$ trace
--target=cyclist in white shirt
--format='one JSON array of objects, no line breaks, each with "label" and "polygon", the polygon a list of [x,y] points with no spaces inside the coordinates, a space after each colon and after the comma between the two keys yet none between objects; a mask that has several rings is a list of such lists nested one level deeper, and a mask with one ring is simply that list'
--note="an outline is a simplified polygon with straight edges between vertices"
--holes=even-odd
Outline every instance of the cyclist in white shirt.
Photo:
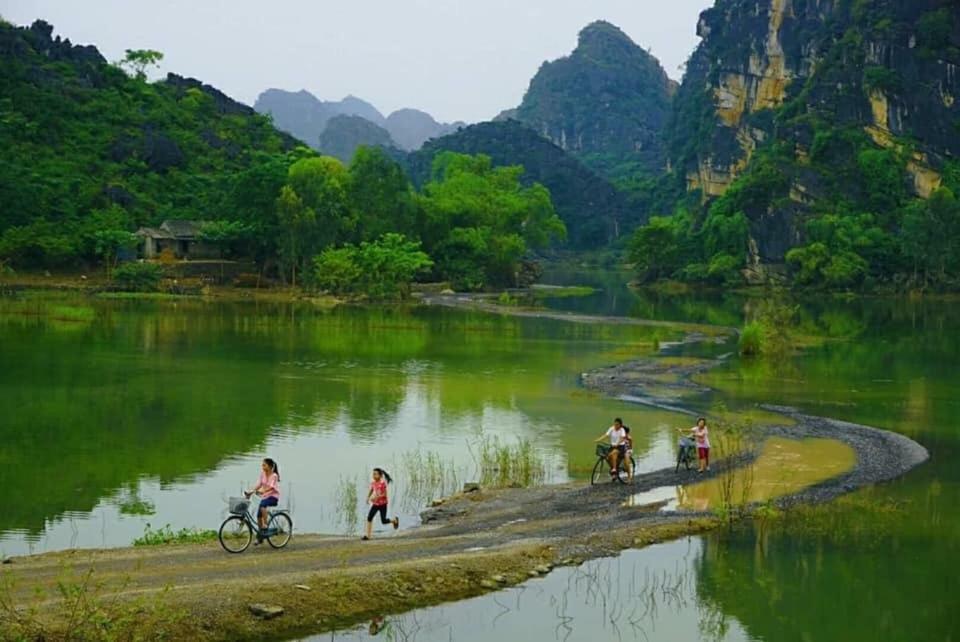
[{"label": "cyclist in white shirt", "polygon": [[607,460],[610,466],[610,473],[612,477],[616,475],[618,461],[625,456],[627,433],[623,425],[622,419],[618,417],[614,419],[613,425],[609,427],[605,433],[595,440],[595,444],[608,439],[611,447],[607,456]]}]

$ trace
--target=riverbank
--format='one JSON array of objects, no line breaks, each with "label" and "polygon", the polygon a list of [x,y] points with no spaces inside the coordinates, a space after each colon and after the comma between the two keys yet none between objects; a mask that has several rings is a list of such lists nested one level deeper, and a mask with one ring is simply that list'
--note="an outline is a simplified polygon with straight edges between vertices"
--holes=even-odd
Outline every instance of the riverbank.
[{"label": "riverbank", "polygon": [[342,303],[342,299],[329,295],[312,293],[299,288],[284,287],[262,288],[207,284],[191,281],[176,291],[138,292],[117,290],[102,274],[90,276],[71,274],[63,275],[17,274],[12,276],[0,277],[0,294],[13,295],[28,295],[32,293],[59,293],[101,298],[140,300],[206,300],[226,302],[307,303],[328,307]]},{"label": "riverbank", "polygon": [[[567,565],[715,528],[720,522],[711,514],[661,511],[662,503],[626,507],[628,497],[658,488],[708,479],[720,474],[716,471],[704,475],[667,468],[637,476],[632,485],[606,484],[594,486],[578,483],[522,489],[484,490],[458,495],[422,513],[424,527],[367,542],[352,538],[297,535],[287,550],[276,551],[263,547],[238,556],[226,555],[216,543],[164,547],[62,552],[13,559],[4,566],[0,632],[5,637],[64,639],[67,631],[83,630],[89,639],[135,631],[141,636],[205,640],[278,638],[337,629],[378,616],[472,596],[519,583],[559,565]],[[762,426],[764,436],[838,439],[853,447],[857,457],[852,471],[778,499],[779,506],[826,501],[844,493],[900,476],[927,458],[924,448],[903,436],[850,423],[804,415],[787,408],[769,408],[789,415],[794,424]],[[283,615],[267,621],[251,613],[251,604],[264,603],[282,608]],[[368,600],[370,594],[387,595],[386,602]]]}]

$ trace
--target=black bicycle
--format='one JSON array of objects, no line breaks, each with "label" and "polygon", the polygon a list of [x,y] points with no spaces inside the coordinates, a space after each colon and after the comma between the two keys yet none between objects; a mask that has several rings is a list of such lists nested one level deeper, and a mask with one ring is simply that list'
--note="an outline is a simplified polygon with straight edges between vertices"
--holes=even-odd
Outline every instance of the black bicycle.
[{"label": "black bicycle", "polygon": [[255,533],[261,538],[266,540],[272,548],[279,549],[285,547],[292,537],[293,521],[286,509],[268,508],[269,519],[265,530],[261,531],[256,519],[249,513],[250,500],[246,498],[229,498],[229,509],[232,514],[224,520],[219,529],[219,540],[224,550],[230,553],[243,553],[250,545]]},{"label": "black bicycle", "polygon": [[[592,472],[591,480],[591,484],[595,485],[606,479],[612,482],[618,482],[625,484],[628,482],[629,474],[624,464],[626,460],[622,457],[618,458],[617,470],[615,475],[610,474],[610,467],[607,458],[612,446],[604,444],[597,444],[596,453],[598,458]],[[631,454],[630,459],[632,465],[631,470],[636,471],[636,462]]]},{"label": "black bicycle", "polygon": [[675,472],[679,472],[681,464],[685,465],[685,469],[689,471],[696,458],[696,447],[694,442],[691,438],[683,437],[679,441],[679,447],[676,468]]}]

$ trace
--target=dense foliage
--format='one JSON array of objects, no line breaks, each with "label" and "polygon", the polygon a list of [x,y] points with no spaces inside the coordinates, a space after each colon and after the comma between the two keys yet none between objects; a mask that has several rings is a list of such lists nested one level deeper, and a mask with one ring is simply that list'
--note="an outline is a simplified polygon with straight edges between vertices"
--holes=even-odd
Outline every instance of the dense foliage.
[{"label": "dense foliage", "polygon": [[388,233],[374,242],[363,242],[358,246],[347,244],[339,248],[329,247],[314,259],[317,285],[322,288],[336,294],[363,294],[377,298],[403,298],[409,294],[409,285],[415,278],[430,268],[434,264],[428,255],[420,250],[420,243],[408,241],[402,234]]},{"label": "dense foliage", "polygon": [[[433,152],[421,194],[415,190],[402,167],[382,147],[359,147],[348,166],[333,156],[321,156],[274,129],[268,119],[201,83],[170,75],[164,82],[148,83],[144,70],[163,56],[151,50],[130,50],[122,64],[131,74],[108,64],[93,47],[77,47],[52,36],[52,28],[41,21],[24,30],[0,22],[0,141],[7,153],[0,169],[0,259],[17,267],[52,267],[103,262],[109,269],[136,244],[133,229],[171,219],[200,220],[200,238],[219,247],[223,257],[252,257],[264,271],[294,285],[307,284],[380,296],[404,296],[410,278],[446,278],[467,289],[518,284],[527,252],[565,239],[565,227],[554,211],[548,189],[526,177],[521,166],[494,167],[490,157]],[[113,274],[122,288],[155,289],[161,273],[152,266],[121,265]],[[357,117],[337,116],[330,123],[356,124]]]},{"label": "dense foliage", "polygon": [[570,247],[578,249],[594,249],[602,247],[633,230],[641,221],[642,210],[630,208],[623,194],[554,144],[516,121],[483,123],[464,128],[453,134],[429,141],[417,152],[408,156],[407,165],[411,176],[418,185],[430,180],[435,157],[445,150],[468,154],[485,154],[497,165],[521,165],[526,169],[521,179],[524,184],[540,183],[549,190],[557,212],[567,228]]},{"label": "dense foliage", "polygon": [[296,143],[274,129],[266,118],[199,83],[172,76],[162,83],[146,83],[142,67],[157,59],[157,52],[128,52],[134,76],[108,64],[93,47],[77,47],[52,36],[52,27],[39,21],[26,30],[0,22],[0,146],[3,150],[0,179],[0,255],[12,258],[15,264],[55,266],[104,257],[96,239],[110,233],[168,219],[235,219],[232,195],[241,176],[261,163],[280,157]]}]

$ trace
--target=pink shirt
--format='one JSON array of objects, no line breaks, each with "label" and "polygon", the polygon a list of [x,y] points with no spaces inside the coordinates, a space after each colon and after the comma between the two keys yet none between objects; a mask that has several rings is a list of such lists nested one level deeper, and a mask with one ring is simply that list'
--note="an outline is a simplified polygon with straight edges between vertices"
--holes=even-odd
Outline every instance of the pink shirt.
[{"label": "pink shirt", "polygon": [[696,440],[697,447],[702,448],[710,448],[710,445],[708,433],[708,429],[705,425],[702,429],[698,426],[694,426],[692,430]]},{"label": "pink shirt", "polygon": [[261,498],[275,497],[279,498],[279,481],[277,473],[271,473],[269,476],[261,470],[260,476],[258,482],[258,488],[267,488],[267,490],[260,490],[259,494]]},{"label": "pink shirt", "polygon": [[387,505],[387,485],[384,479],[371,482],[370,487],[370,501],[373,506],[383,506]]}]

